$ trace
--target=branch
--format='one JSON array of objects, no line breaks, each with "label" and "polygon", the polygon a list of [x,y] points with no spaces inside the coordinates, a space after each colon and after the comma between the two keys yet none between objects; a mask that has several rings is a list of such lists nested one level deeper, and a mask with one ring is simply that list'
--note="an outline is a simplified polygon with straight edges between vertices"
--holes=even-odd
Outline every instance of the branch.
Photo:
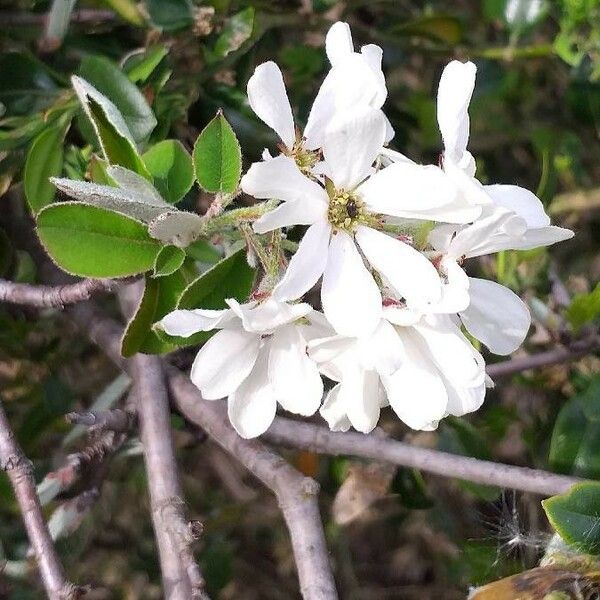
[{"label": "branch", "polygon": [[290,533],[303,599],[308,600],[328,600],[337,598],[317,502],[319,486],[314,480],[301,474],[280,456],[258,441],[242,439],[229,424],[224,404],[204,401],[198,390],[184,374],[172,369],[169,373],[169,384],[174,404],[185,418],[197,425],[233,456],[276,495]]},{"label": "branch", "polygon": [[[3,27],[25,27],[33,25],[43,26],[45,24],[47,17],[46,13],[18,12],[0,11],[0,25]],[[107,10],[81,9],[72,12],[70,19],[71,23],[90,24],[98,24],[116,21],[117,17],[114,12]]]},{"label": "branch", "polygon": [[102,411],[70,412],[64,418],[71,424],[89,427],[89,433],[94,434],[98,432],[107,430],[119,433],[129,433],[135,430],[137,426],[137,414],[128,410],[116,408]]},{"label": "branch", "polygon": [[272,443],[322,453],[336,455],[351,455],[390,463],[400,466],[415,468],[445,477],[452,477],[477,483],[514,489],[549,496],[565,492],[573,485],[582,481],[578,478],[561,475],[535,469],[514,466],[457,455],[427,448],[423,448],[378,435],[368,435],[352,432],[333,432],[321,426],[278,417],[268,431],[262,436]]},{"label": "branch", "polygon": [[67,305],[81,302],[89,299],[95,294],[113,291],[123,283],[114,280],[102,279],[85,279],[76,283],[56,286],[36,285],[11,282],[0,278],[0,302],[4,302],[41,308],[58,307],[63,307]]},{"label": "branch", "polygon": [[516,358],[487,366],[486,371],[491,378],[495,379],[507,376],[530,369],[570,362],[583,357],[600,349],[600,336],[594,334],[594,336],[574,341],[570,345],[559,347],[549,351],[535,354],[520,358]]},{"label": "branch", "polygon": [[[258,441],[252,441],[241,439],[228,422],[223,403],[205,402],[198,391],[184,374],[172,368],[169,372],[168,382],[174,404],[188,420],[200,427],[220,445],[232,455],[276,495],[290,533],[302,593],[305,600],[333,600],[337,598],[317,502],[318,484],[312,479],[305,477],[274,452]],[[89,305],[79,305],[72,308],[69,313],[90,339],[100,347],[117,365],[127,370],[129,362],[120,357],[119,344],[122,329],[117,323],[101,315]],[[155,383],[146,386],[155,391]]]},{"label": "branch", "polygon": [[154,529],[157,538],[166,599],[170,600],[205,597],[203,590],[205,584],[190,548],[195,536],[184,518],[182,495],[178,479],[171,432],[169,402],[165,385],[162,364],[159,357],[137,354],[130,360],[138,399],[138,412],[148,480]]},{"label": "branch", "polygon": [[52,541],[48,527],[43,517],[40,502],[37,495],[31,462],[27,459],[16,441],[3,408],[0,404],[0,466],[6,471],[14,489],[15,495],[20,508],[29,539],[36,557],[47,596],[52,600],[63,600],[77,598],[82,594],[82,589],[72,585],[68,582]]}]

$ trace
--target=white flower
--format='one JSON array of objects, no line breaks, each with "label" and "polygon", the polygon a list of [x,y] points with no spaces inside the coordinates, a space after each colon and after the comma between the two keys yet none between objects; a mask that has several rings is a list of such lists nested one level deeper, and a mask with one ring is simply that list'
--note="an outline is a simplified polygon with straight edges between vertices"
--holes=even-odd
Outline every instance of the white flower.
[{"label": "white flower", "polygon": [[437,118],[444,146],[443,169],[453,180],[460,189],[465,199],[472,203],[484,206],[481,218],[486,218],[500,209],[508,210],[523,220],[522,226],[495,239],[493,245],[496,251],[504,249],[526,249],[548,245],[568,239],[574,235],[570,230],[552,226],[541,202],[532,192],[515,185],[482,185],[475,177],[476,166],[474,158],[467,149],[470,125],[468,108],[475,85],[476,67],[472,62],[451,61],[445,68],[440,79],[437,98]]},{"label": "white flower", "polygon": [[[322,84],[309,115],[305,130],[305,141],[297,134],[291,107],[286,91],[282,74],[278,66],[272,61],[265,62],[257,67],[248,82],[247,89],[249,103],[256,115],[276,133],[282,141],[284,153],[295,158],[300,166],[310,170],[317,162],[317,154],[313,152],[322,146],[323,132],[334,116],[344,112],[369,106],[379,109],[385,100],[387,93],[384,76],[381,67],[382,49],[373,45],[364,46],[359,53],[354,52],[348,23],[337,22],[330,29],[326,38],[326,49],[332,68]],[[386,132],[385,141],[389,141],[394,133],[386,118]],[[263,157],[270,158],[268,153]]]},{"label": "white flower", "polygon": [[307,304],[287,304],[269,298],[262,302],[252,302],[240,305],[233,299],[226,300],[230,309],[218,310],[176,310],[165,316],[157,325],[170,335],[188,337],[200,331],[221,330],[204,344],[195,359],[191,371],[191,379],[207,401],[228,397],[228,417],[236,430],[244,438],[257,437],[269,428],[275,415],[277,403],[290,412],[306,416],[314,413],[322,402],[323,386],[317,367],[306,355],[307,341],[317,335],[326,335],[328,330],[323,324],[324,319]]},{"label": "white flower", "polygon": [[[360,252],[391,288],[411,306],[418,307],[440,300],[442,288],[437,270],[423,254],[404,242],[377,230],[382,224],[381,214],[416,219],[437,219],[438,213],[448,216],[456,202],[457,190],[438,167],[398,163],[374,173],[372,166],[382,146],[385,135],[385,123],[381,111],[368,107],[334,118],[323,141],[324,165],[330,179],[325,188],[313,179],[304,175],[293,160],[285,156],[253,164],[241,181],[242,190],[258,198],[272,198],[283,200],[282,204],[256,221],[253,227],[257,233],[264,233],[284,226],[310,225],[281,280],[272,293],[280,301],[293,300],[303,296],[323,274],[321,294],[323,309],[329,322],[341,335],[358,336],[373,332],[381,317],[382,301],[380,289],[365,265]],[[480,208],[462,211],[456,222],[469,222]]]},{"label": "white flower", "polygon": [[435,249],[442,253],[439,265],[441,271],[447,276],[447,283],[445,287],[446,296],[453,299],[468,296],[468,303],[463,307],[455,307],[463,324],[472,335],[486,345],[491,352],[501,355],[509,354],[515,351],[524,340],[530,326],[530,313],[524,302],[508,288],[491,281],[469,277],[463,271],[460,264],[464,259],[496,251],[496,244],[520,234],[524,226],[522,219],[510,211],[499,209],[489,215],[459,230],[455,226],[447,225],[438,226],[430,234],[429,239]]},{"label": "white flower", "polygon": [[430,430],[436,428],[439,421],[449,414],[459,416],[478,409],[484,400],[486,380],[484,361],[449,316],[425,316],[410,326],[396,325],[389,321],[386,312],[372,335],[360,339],[337,336],[309,342],[309,355],[317,362],[322,373],[337,383],[327,396],[320,411],[332,429],[344,431],[352,427],[364,433],[371,431],[378,422],[381,407],[389,403],[400,419],[413,429]]}]

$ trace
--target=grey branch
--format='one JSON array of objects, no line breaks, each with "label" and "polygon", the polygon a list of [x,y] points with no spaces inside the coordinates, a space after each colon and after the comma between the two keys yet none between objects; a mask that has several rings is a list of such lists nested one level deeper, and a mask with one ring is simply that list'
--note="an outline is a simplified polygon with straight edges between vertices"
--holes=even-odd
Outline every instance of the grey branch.
[{"label": "grey branch", "polygon": [[349,455],[387,462],[400,466],[415,468],[445,477],[453,477],[477,483],[508,488],[549,496],[565,492],[573,485],[582,481],[578,478],[555,474],[546,471],[509,465],[446,453],[441,451],[419,447],[392,439],[384,435],[368,435],[352,432],[333,432],[321,426],[278,417],[268,431],[263,437],[273,443],[287,447],[304,449],[319,453],[338,455]]},{"label": "grey branch", "polygon": [[137,413],[117,408],[103,411],[97,411],[75,412],[68,413],[65,417],[68,422],[72,424],[81,425],[89,427],[91,434],[107,430],[119,433],[131,433],[137,426]]},{"label": "grey branch", "polygon": [[303,598],[307,600],[329,600],[337,597],[317,501],[319,486],[313,479],[304,476],[280,456],[259,441],[241,439],[229,424],[223,403],[205,402],[196,388],[184,374],[171,370],[169,374],[169,384],[174,405],[188,420],[202,428],[206,433],[232,455],[275,494],[289,530]]},{"label": "grey branch", "polygon": [[90,299],[95,294],[113,291],[119,286],[119,282],[114,280],[100,279],[87,279],[71,284],[53,286],[18,283],[0,279],[0,302],[16,304],[40,308],[61,307]]},{"label": "grey branch", "polygon": [[152,515],[159,546],[161,568],[168,568],[163,574],[166,599],[173,600],[193,597],[192,591],[200,598],[208,598],[203,589],[204,581],[192,553],[191,544],[198,529],[197,523],[185,521],[170,428],[170,417],[161,361],[156,357],[138,355],[131,359],[123,359],[120,354],[120,340],[124,329],[116,322],[106,317],[88,302],[70,307],[68,315],[87,335],[97,345],[120,367],[130,374],[134,382],[134,390],[138,397],[138,416],[147,467],[152,505]]},{"label": "grey branch", "polygon": [[[317,502],[318,484],[313,480],[302,475],[282,458],[259,441],[243,440],[229,425],[223,404],[204,402],[199,392],[185,375],[173,369],[169,374],[168,381],[174,404],[188,420],[200,427],[220,445],[231,454],[255,476],[275,493],[289,529],[303,597],[307,600],[333,600],[337,598]],[[90,305],[76,305],[69,312],[73,319],[102,350],[118,365],[127,370],[129,361],[124,360],[119,354],[119,344],[122,328],[115,322],[103,316]],[[155,391],[155,383],[148,383],[148,389]],[[140,419],[143,427],[143,417],[140,413]]]},{"label": "grey branch", "polygon": [[158,357],[138,354],[131,359],[134,388],[138,396],[138,414],[149,486],[154,530],[158,542],[165,597],[170,600],[182,600],[192,597],[204,597],[204,582],[190,548],[193,541],[189,525],[184,518],[182,495],[178,479],[171,432],[169,403],[162,364]]},{"label": "grey branch", "polygon": [[0,404],[0,461],[2,469],[6,471],[14,489],[15,495],[20,508],[29,539],[38,564],[43,584],[47,595],[50,600],[63,600],[75,598],[81,594],[82,590],[73,585],[66,580],[64,570],[58,556],[42,513],[40,502],[36,491],[31,462],[26,458],[16,440],[2,406]]},{"label": "grey branch", "polygon": [[600,336],[596,334],[589,337],[580,339],[573,342],[567,346],[561,346],[548,351],[534,354],[520,358],[516,358],[487,366],[486,371],[493,380],[503,377],[509,376],[526,370],[570,362],[574,361],[600,349]]}]

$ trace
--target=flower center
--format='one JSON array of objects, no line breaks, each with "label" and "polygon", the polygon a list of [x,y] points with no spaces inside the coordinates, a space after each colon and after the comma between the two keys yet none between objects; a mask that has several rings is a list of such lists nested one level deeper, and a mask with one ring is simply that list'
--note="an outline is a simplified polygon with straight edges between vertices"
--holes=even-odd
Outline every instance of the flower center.
[{"label": "flower center", "polygon": [[364,203],[359,197],[349,192],[342,190],[336,190],[330,197],[328,212],[328,220],[335,229],[340,229],[349,232],[354,232],[361,221],[363,221],[365,216]]},{"label": "flower center", "polygon": [[298,139],[291,150],[282,145],[278,146],[281,152],[290,157],[293,158],[301,172],[308,177],[312,177],[312,170],[320,159],[320,151],[313,151],[305,149],[301,139]]}]

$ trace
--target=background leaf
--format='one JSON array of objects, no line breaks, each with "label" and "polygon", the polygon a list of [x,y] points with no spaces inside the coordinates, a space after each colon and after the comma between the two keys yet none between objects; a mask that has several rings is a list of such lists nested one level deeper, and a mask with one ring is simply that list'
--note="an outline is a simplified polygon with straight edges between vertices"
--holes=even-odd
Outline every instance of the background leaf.
[{"label": "background leaf", "polygon": [[181,143],[177,140],[164,140],[150,148],[142,157],[147,168],[154,179],[154,184],[166,201],[173,204],[181,200],[190,189],[194,181],[194,169],[192,158]]},{"label": "background leaf", "polygon": [[154,25],[166,31],[174,31],[188,26],[192,24],[193,20],[192,6],[189,0],[146,0],[145,3],[152,21]]},{"label": "background leaf", "polygon": [[180,268],[184,261],[186,254],[182,249],[172,245],[162,247],[155,260],[153,272],[154,277],[162,277],[170,275]]},{"label": "background leaf", "polygon": [[140,143],[148,137],[157,124],[155,116],[143,95],[120,68],[106,57],[89,55],[82,60],[78,74],[102,94],[111,100],[122,116],[135,142]]},{"label": "background leaf", "polygon": [[34,215],[53,201],[56,191],[54,185],[49,181],[49,177],[58,176],[62,172],[64,152],[63,142],[68,126],[58,123],[43,131],[34,141],[29,150],[24,168],[23,179],[24,194]]}]

